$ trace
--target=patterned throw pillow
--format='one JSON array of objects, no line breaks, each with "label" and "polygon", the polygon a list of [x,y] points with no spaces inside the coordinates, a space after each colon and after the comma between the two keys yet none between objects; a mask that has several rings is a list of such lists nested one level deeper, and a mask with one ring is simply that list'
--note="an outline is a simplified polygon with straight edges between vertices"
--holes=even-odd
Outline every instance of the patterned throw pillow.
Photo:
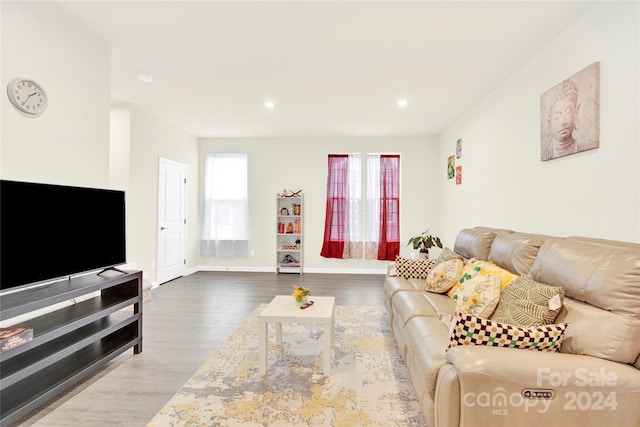
[{"label": "patterned throw pillow", "polygon": [[521,275],[510,285],[503,292],[495,312],[490,316],[491,320],[523,327],[532,327],[550,324],[554,323],[564,300],[565,293],[563,288],[542,284]]},{"label": "patterned throw pillow", "polygon": [[558,352],[564,339],[564,334],[568,324],[564,323],[530,328],[522,328],[497,322],[487,319],[483,319],[469,313],[455,312],[450,333],[450,342],[447,349],[462,345],[480,345],[526,349],[534,349],[547,352]]},{"label": "patterned throw pillow", "polygon": [[444,262],[449,261],[455,259],[462,261],[464,264],[464,258],[460,255],[454,252],[447,247],[445,247],[437,258],[436,258],[434,267]]},{"label": "patterned throw pillow", "polygon": [[479,260],[475,258],[471,258],[465,265],[461,276],[458,282],[448,291],[447,295],[453,299],[459,290],[463,286],[476,276],[481,275],[496,275],[500,277],[501,281],[501,287],[503,290],[515,280],[518,276],[500,267],[489,261]]},{"label": "patterned throw pillow", "polygon": [[451,260],[443,262],[437,265],[428,273],[425,287],[426,291],[438,293],[445,293],[457,282],[461,274],[464,265],[463,261],[456,259],[451,259]]},{"label": "patterned throw pillow", "polygon": [[415,260],[396,256],[396,273],[397,275],[406,279],[411,278],[426,279],[427,275],[433,266],[434,260]]},{"label": "patterned throw pillow", "polygon": [[463,270],[459,279],[457,283],[448,291],[447,295],[453,299],[459,288],[466,282],[470,280],[478,274],[482,266],[478,264],[484,262],[478,260],[475,258],[471,258],[464,266]]},{"label": "patterned throw pillow", "polygon": [[499,276],[495,275],[489,275],[485,276],[479,275],[473,278],[464,286],[460,288],[454,298],[457,303],[456,310],[475,315],[480,317],[487,318],[493,313],[500,300],[501,288],[501,280]]}]

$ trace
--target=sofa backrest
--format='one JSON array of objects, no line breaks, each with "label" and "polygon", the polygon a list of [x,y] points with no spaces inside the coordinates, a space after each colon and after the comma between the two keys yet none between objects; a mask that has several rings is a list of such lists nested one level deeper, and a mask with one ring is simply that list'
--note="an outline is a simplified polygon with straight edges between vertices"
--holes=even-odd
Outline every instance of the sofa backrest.
[{"label": "sofa backrest", "polygon": [[549,236],[525,233],[514,232],[512,233],[498,233],[493,242],[488,256],[488,260],[493,262],[497,265],[513,273],[520,275],[527,275],[531,269],[536,258],[541,245],[547,240],[553,238]]},{"label": "sofa backrest", "polygon": [[454,245],[454,251],[462,256],[466,259],[476,258],[482,260],[488,260],[488,256],[492,245],[495,238],[498,233],[506,232],[507,233],[513,231],[498,229],[493,229],[489,227],[476,227],[474,228],[466,228],[460,231],[457,236]]},{"label": "sofa backrest", "polygon": [[584,354],[625,363],[634,363],[640,354],[640,244],[576,237],[561,239],[547,239],[541,246],[530,272],[531,278],[539,282],[564,288],[566,294],[564,307],[557,320],[569,322],[561,352]]}]

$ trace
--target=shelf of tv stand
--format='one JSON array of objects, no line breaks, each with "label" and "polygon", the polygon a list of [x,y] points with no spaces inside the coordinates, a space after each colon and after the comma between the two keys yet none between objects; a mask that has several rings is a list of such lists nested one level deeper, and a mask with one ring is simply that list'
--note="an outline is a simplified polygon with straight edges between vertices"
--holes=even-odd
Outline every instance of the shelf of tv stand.
[{"label": "shelf of tv stand", "polygon": [[0,302],[0,316],[3,320],[22,315],[66,301],[89,295],[89,299],[74,303],[25,321],[17,322],[18,326],[25,326],[33,329],[34,335],[31,341],[0,353],[0,426],[9,425],[98,369],[110,360],[132,348],[136,354],[142,351],[142,272],[110,273],[106,275],[88,275],[38,288],[24,290],[3,296]]}]

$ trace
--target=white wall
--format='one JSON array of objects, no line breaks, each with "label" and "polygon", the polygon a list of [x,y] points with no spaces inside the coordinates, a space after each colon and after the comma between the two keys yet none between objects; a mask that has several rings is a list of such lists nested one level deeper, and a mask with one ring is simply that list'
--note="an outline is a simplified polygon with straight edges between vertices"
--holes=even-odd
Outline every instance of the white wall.
[{"label": "white wall", "polygon": [[[461,228],[483,225],[561,236],[578,235],[640,242],[640,208],[639,55],[639,2],[601,2],[594,7],[493,92],[442,134],[439,139],[439,165],[440,211],[444,237],[451,241]],[[600,148],[547,162],[540,162],[540,94],[595,61],[600,61]],[[463,142],[463,157],[457,161],[463,166],[463,184],[458,186],[454,182],[441,178],[446,172],[446,157],[455,153],[455,143],[459,137]]]},{"label": "white wall", "polygon": [[[127,260],[146,272],[150,280],[155,280],[155,272],[150,265],[156,260],[158,158],[162,156],[189,165],[189,188],[188,223],[198,225],[198,150],[197,139],[127,105],[111,106],[110,85],[110,47],[105,41],[50,2],[1,2],[1,66],[2,88],[16,76],[31,78],[44,86],[49,102],[48,108],[40,118],[28,118],[16,112],[8,103],[4,94],[1,106],[1,178],[7,179],[125,190],[127,197]],[[190,227],[188,233],[188,266],[193,267],[198,260],[197,230]]]},{"label": "white wall", "polygon": [[127,217],[128,258],[137,261],[137,268],[144,270],[153,283],[157,277],[154,264],[157,258],[158,208],[158,165],[161,157],[187,165],[187,268],[193,268],[199,263],[198,231],[199,227],[198,196],[198,179],[199,175],[198,158],[198,143],[196,138],[133,106],[130,111],[131,134],[130,171],[130,181],[127,196]]},{"label": "white wall", "polygon": [[362,138],[293,139],[244,139],[214,138],[202,139],[200,145],[201,171],[205,153],[248,153],[249,168],[250,249],[255,250],[255,257],[230,259],[200,258],[200,265],[206,269],[219,269],[224,267],[274,271],[276,262],[276,195],[284,188],[295,191],[302,189],[304,194],[304,270],[310,272],[348,271],[357,272],[384,269],[388,263],[374,260],[349,260],[327,259],[320,256],[324,230],[327,170],[327,155],[335,153],[399,153],[401,157],[401,235],[403,242],[400,253],[408,257],[410,251],[405,245],[410,236],[418,234],[429,226],[436,235],[441,227],[438,221],[437,187],[431,184],[437,181],[438,167],[436,139],[432,138]]},{"label": "white wall", "polygon": [[[1,2],[1,72],[3,89],[1,107],[1,178],[18,180],[93,187],[109,187],[110,48],[106,42],[48,2]],[[31,78],[42,85],[48,97],[48,108],[41,117],[31,118],[20,115],[8,102],[4,91],[8,82],[17,77]]]},{"label": "white wall", "polygon": [[130,108],[128,104],[120,104],[112,106],[110,114],[110,144],[109,169],[110,186],[113,188],[128,188],[130,164],[129,160],[130,146]]}]

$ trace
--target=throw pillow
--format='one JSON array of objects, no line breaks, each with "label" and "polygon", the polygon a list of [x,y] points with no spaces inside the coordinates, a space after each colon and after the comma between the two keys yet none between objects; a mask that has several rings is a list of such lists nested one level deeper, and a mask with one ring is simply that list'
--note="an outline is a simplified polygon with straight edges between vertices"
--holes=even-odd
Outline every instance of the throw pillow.
[{"label": "throw pillow", "polygon": [[426,279],[427,275],[433,266],[434,260],[417,260],[405,258],[398,256],[396,258],[396,273],[397,275],[406,279],[413,278],[422,279]]},{"label": "throw pillow", "polygon": [[478,274],[481,270],[482,266],[485,261],[480,261],[475,258],[471,258],[464,266],[460,277],[457,283],[448,291],[447,295],[453,299],[456,294],[458,290],[462,286]]},{"label": "throw pillow", "polygon": [[495,311],[490,317],[491,320],[523,327],[532,327],[550,324],[554,323],[564,300],[565,293],[563,288],[539,283],[522,275],[503,291],[501,298]]},{"label": "throw pillow", "polygon": [[458,281],[463,270],[464,264],[460,259],[452,259],[451,260],[443,262],[437,265],[428,273],[425,287],[426,291],[438,293],[445,293]]},{"label": "throw pillow", "polygon": [[489,261],[479,260],[475,258],[471,258],[467,264],[466,264],[458,283],[451,288],[447,294],[452,298],[454,298],[460,288],[467,282],[477,275],[497,275],[501,280],[501,288],[503,290],[515,280],[518,276],[500,267]]},{"label": "throw pillow", "polygon": [[564,339],[564,334],[568,324],[564,323],[530,328],[522,328],[493,321],[489,319],[484,319],[468,313],[455,312],[450,333],[450,342],[447,349],[462,345],[480,345],[515,348],[520,349],[533,349],[548,352],[558,352]]},{"label": "throw pillow", "polygon": [[451,250],[447,247],[445,247],[441,252],[437,258],[436,258],[434,267],[444,262],[449,261],[455,259],[462,261],[464,264],[464,258],[460,255]]},{"label": "throw pillow", "polygon": [[497,275],[489,275],[485,276],[479,275],[472,279],[462,287],[458,291],[454,298],[457,303],[456,310],[475,315],[484,318],[488,318],[494,311],[500,300],[501,286],[501,278]]}]

